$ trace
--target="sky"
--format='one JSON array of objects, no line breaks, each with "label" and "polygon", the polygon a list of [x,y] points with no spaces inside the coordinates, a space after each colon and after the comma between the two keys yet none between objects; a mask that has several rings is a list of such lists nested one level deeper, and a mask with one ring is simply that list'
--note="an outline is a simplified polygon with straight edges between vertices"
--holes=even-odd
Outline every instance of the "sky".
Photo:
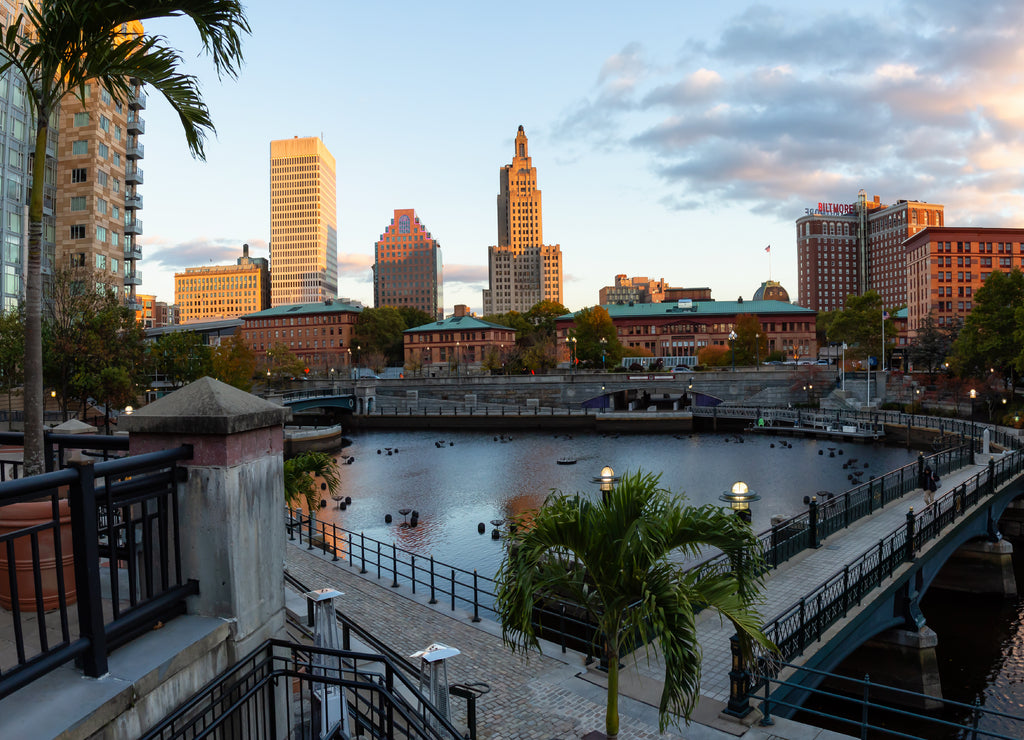
[{"label": "sky", "polygon": [[190,159],[177,117],[153,90],[145,116],[142,292],[173,302],[173,274],[191,266],[233,263],[247,242],[254,257],[269,254],[269,141],[297,136],[320,136],[337,161],[339,295],[372,305],[372,248],[397,208],[413,208],[443,249],[445,313],[464,303],[479,313],[487,280],[487,246],[496,244],[498,171],[512,160],[516,129],[524,125],[543,200],[544,242],[562,246],[565,303],[572,311],[598,302],[598,290],[620,274],[661,279],[676,287],[709,287],[717,300],[749,299],[764,279],[779,280],[797,300],[796,219],[819,202],[853,203],[861,189],[889,204],[904,199],[945,204],[946,226],[1024,226],[1024,3],[950,0],[866,2],[842,6],[819,2],[550,2],[497,3],[304,0],[290,16],[285,3],[254,0],[245,6],[252,29],[239,79],[219,79],[201,54],[194,28],[180,18],[149,26],[182,52],[185,70],[198,76],[217,130],[206,143],[206,162]]}]

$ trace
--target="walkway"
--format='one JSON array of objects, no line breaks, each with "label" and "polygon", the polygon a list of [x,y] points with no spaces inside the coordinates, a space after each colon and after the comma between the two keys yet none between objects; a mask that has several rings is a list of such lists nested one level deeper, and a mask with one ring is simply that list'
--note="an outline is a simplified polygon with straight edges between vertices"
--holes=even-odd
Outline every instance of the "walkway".
[{"label": "walkway", "polygon": [[[485,682],[492,688],[477,703],[479,737],[483,740],[571,740],[604,728],[605,694],[604,673],[585,667],[582,655],[570,652],[562,656],[557,646],[545,642],[542,655],[533,651],[527,660],[503,646],[499,624],[486,619],[473,625],[470,612],[435,609],[426,603],[426,597],[412,594],[407,587],[391,588],[389,578],[378,581],[372,572],[362,576],[344,561],[332,562],[330,557],[290,541],[285,561],[286,570],[310,588],[333,587],[346,594],[335,603],[346,615],[378,636],[399,652],[408,655],[438,640],[463,651],[448,663],[449,682]],[[639,740],[654,739],[724,740],[741,735],[749,740],[829,740],[845,736],[782,719],[770,728],[750,727],[718,718],[725,702],[706,697],[701,700],[690,725],[658,733],[657,707],[662,682],[634,670],[625,671],[620,683],[620,737]],[[455,698],[452,711],[465,713],[463,701]]]}]

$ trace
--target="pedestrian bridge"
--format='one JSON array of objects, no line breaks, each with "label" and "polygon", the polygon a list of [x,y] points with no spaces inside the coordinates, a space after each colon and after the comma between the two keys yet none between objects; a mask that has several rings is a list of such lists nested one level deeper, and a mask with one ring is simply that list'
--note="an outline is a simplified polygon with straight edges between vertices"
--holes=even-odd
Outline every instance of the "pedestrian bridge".
[{"label": "pedestrian bridge", "polygon": [[[347,413],[365,413],[360,407],[362,399],[351,393],[344,393],[333,387],[315,387],[296,391],[289,391],[271,398],[295,411],[303,411],[311,409],[337,409]],[[372,405],[372,398],[366,400]]]},{"label": "pedestrian bridge", "polygon": [[[928,463],[943,476],[941,492],[930,505],[917,481],[923,458],[909,470],[897,470],[826,502],[811,501],[806,514],[779,524],[761,536],[770,569],[766,575],[762,613],[767,619],[763,631],[778,648],[778,653],[760,653],[751,664],[741,657],[730,625],[709,614],[698,619],[699,641],[703,648],[702,694],[728,703],[727,713],[744,717],[751,709],[751,696],[770,696],[774,713],[793,714],[778,707],[796,706],[823,677],[811,671],[830,672],[866,641],[895,643],[891,656],[903,655],[903,664],[876,664],[872,675],[881,674],[909,689],[941,697],[938,675],[919,670],[928,660],[913,661],[910,671],[905,659],[909,647],[934,653],[934,634],[927,630],[927,615],[920,610],[921,596],[938,580],[958,590],[1001,593],[1014,588],[1009,544],[1001,539],[998,523],[1005,513],[1016,515],[1015,500],[1024,495],[1024,452],[1016,450],[990,455],[977,455],[968,448],[929,459]],[[703,567],[723,567],[722,560],[712,560]]]}]

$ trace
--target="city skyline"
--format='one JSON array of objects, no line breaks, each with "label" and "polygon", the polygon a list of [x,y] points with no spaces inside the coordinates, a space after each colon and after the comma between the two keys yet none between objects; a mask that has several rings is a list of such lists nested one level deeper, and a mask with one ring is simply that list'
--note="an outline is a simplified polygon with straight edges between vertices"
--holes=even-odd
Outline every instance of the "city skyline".
[{"label": "city skyline", "polygon": [[[846,202],[861,188],[891,204],[902,198],[945,203],[948,226],[1012,226],[1022,222],[1019,82],[1014,77],[1024,10],[1011,4],[869,3],[836,12],[808,2],[702,8],[656,2],[626,9],[609,4],[522,5],[523,28],[514,30],[501,10],[458,4],[426,8],[399,2],[384,13],[374,6],[316,1],[303,10],[319,20],[294,38],[278,34],[279,15],[263,4],[248,7],[253,28],[240,81],[217,82],[206,66],[197,65],[218,131],[204,165],[184,158],[177,125],[163,102],[150,97],[142,292],[173,301],[172,274],[189,266],[230,262],[245,241],[257,256],[266,256],[269,233],[269,174],[264,154],[270,139],[320,135],[338,160],[339,294],[372,305],[372,250],[383,220],[397,208],[414,208],[445,244],[445,311],[462,302],[479,311],[487,276],[487,246],[495,242],[493,167],[508,163],[515,130],[523,124],[542,167],[546,228],[563,246],[566,305],[573,309],[596,303],[598,290],[620,273],[666,279],[671,285],[708,285],[717,299],[748,297],[770,274],[780,282],[798,299],[795,218],[819,202]],[[512,29],[530,41],[522,54],[505,39]]]}]

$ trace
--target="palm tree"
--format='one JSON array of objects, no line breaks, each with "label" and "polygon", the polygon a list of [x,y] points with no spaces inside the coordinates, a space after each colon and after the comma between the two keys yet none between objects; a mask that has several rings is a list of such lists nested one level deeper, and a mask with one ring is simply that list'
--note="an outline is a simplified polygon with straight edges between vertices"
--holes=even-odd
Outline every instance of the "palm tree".
[{"label": "palm tree", "polygon": [[[695,614],[705,608],[714,609],[734,624],[748,653],[753,640],[770,649],[771,645],[758,629],[759,617],[754,607],[764,569],[759,542],[748,525],[729,511],[716,506],[690,507],[659,485],[660,476],[639,472],[623,476],[621,482],[598,503],[579,496],[553,492],[542,508],[520,518],[509,537],[507,553],[498,574],[497,608],[507,646],[525,652],[539,645],[532,618],[533,607],[540,600],[556,595],[582,606],[597,628],[597,636],[604,644],[608,666],[606,736],[618,736],[618,663],[630,646],[648,645],[657,639],[665,664],[664,688],[658,708],[661,730],[690,716],[700,687],[701,649],[696,636]],[[669,558],[670,554],[697,556],[704,545],[718,548],[727,555],[731,568],[723,572],[685,571]]]},{"label": "palm tree", "polygon": [[329,493],[333,494],[340,486],[337,460],[324,452],[309,451],[284,461],[284,485],[285,501],[290,508],[297,508],[304,502],[312,518],[319,507],[319,494],[314,482],[318,476],[327,486]]},{"label": "palm tree", "polygon": [[0,74],[13,67],[25,81],[28,104],[35,114],[36,134],[29,207],[28,255],[25,273],[25,473],[36,474],[43,472],[42,414],[43,404],[41,334],[41,262],[43,202],[46,149],[51,114],[65,96],[74,94],[84,101],[86,83],[95,83],[119,100],[127,102],[139,83],[148,84],[163,95],[179,116],[191,154],[204,160],[204,137],[215,130],[196,78],[179,71],[183,59],[160,35],[146,35],[139,24],[152,19],[183,16],[194,22],[205,51],[211,56],[219,75],[237,76],[242,59],[241,38],[250,31],[240,0],[33,0],[0,35]]}]

